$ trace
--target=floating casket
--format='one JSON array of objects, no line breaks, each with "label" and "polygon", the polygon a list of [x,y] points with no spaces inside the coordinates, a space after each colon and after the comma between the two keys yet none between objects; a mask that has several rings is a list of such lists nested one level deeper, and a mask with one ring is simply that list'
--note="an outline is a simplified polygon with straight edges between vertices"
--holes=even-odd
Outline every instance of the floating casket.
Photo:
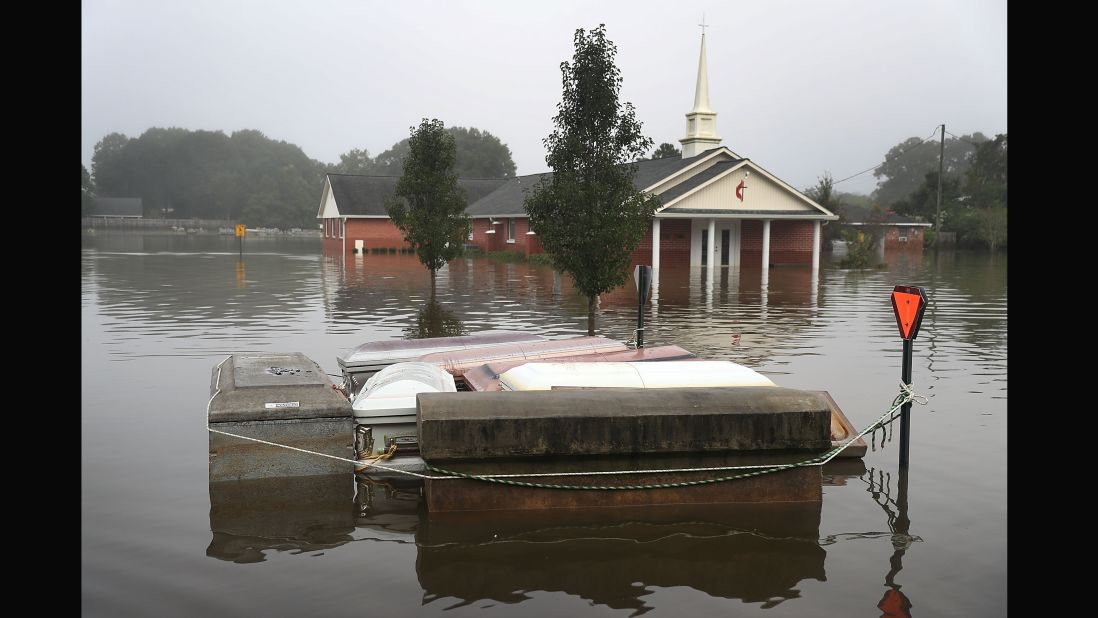
[{"label": "floating casket", "polygon": [[317,363],[301,353],[247,353],[231,355],[213,369],[211,380],[211,397],[208,404],[210,480],[215,481],[341,473],[349,471],[348,463],[263,444],[255,440],[261,440],[349,459],[353,456],[352,443],[353,421],[351,403],[338,391]]}]

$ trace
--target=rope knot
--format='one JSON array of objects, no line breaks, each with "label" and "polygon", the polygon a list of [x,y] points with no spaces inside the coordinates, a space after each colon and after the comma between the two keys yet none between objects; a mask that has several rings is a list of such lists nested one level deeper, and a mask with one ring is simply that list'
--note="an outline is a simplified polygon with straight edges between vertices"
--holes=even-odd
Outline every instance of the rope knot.
[{"label": "rope knot", "polygon": [[929,400],[927,396],[916,394],[913,389],[913,385],[901,382],[900,385],[901,390],[904,395],[905,400],[914,402],[920,405],[927,405]]}]

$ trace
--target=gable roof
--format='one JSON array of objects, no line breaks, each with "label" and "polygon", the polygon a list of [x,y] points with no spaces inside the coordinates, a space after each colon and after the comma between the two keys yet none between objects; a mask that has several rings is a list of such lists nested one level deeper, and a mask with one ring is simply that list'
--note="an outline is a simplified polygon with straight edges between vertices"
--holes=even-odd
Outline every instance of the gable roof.
[{"label": "gable roof", "polygon": [[857,225],[900,225],[929,226],[932,225],[917,218],[898,214],[890,210],[886,211],[874,211],[873,209],[861,206],[847,205],[842,207],[842,223]]},{"label": "gable roof", "polygon": [[[809,212],[814,214],[806,218],[824,220],[836,220],[840,218],[803,193],[761,167],[749,159],[744,158],[738,160],[719,162],[712,167],[697,174],[698,181],[692,178],[682,183],[683,187],[677,186],[671,188],[661,196],[663,204],[657,211],[662,213],[731,215],[740,216],[747,215],[772,214],[778,216],[791,216],[795,218],[804,218]],[[697,208],[683,207],[683,202],[695,194],[708,190],[722,179],[731,176],[732,172],[741,168],[753,171],[772,183],[782,194],[791,196],[801,207],[792,209],[784,208],[745,209],[741,208],[715,208],[709,207]]]},{"label": "gable roof", "polygon": [[143,202],[142,198],[99,197],[94,200],[91,211],[90,216],[125,217],[143,217]]},{"label": "gable roof", "polygon": [[739,164],[743,160],[735,159],[736,160],[722,161],[688,179],[672,187],[660,195],[662,203],[666,204],[678,197],[696,188],[702,184],[729,170]]},{"label": "gable roof", "polygon": [[[327,177],[341,216],[371,216],[388,217],[384,203],[394,193],[399,176],[370,176],[328,173]],[[458,178],[458,185],[465,189],[468,203],[472,204],[498,188],[509,179]]]},{"label": "gable roof", "polygon": [[[552,171],[538,174],[531,174],[507,180],[505,184],[475,203],[471,199],[467,214],[473,217],[508,216],[527,216],[524,207],[526,192],[543,178],[552,178]],[[631,163],[636,166],[633,185],[639,190],[643,190],[673,175],[697,162],[701,159],[714,154],[713,149],[688,158],[671,157],[653,160],[642,160]]]}]

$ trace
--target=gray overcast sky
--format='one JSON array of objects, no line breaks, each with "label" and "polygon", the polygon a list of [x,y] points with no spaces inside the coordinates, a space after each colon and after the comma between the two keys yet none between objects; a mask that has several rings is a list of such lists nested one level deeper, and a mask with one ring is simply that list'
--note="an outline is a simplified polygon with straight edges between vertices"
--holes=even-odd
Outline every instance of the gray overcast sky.
[{"label": "gray overcast sky", "polygon": [[[299,145],[309,157],[331,163],[350,148],[365,148],[374,156],[404,137],[422,117],[439,117],[448,126],[472,126],[491,132],[510,147],[520,175],[547,171],[542,140],[550,131],[561,93],[559,63],[571,58],[574,30],[606,24],[624,80],[622,99],[633,103],[649,137],[674,143],[685,135],[685,113],[692,107],[699,48],[701,15],[705,12],[711,102],[723,144],[802,190],[827,169],[838,180],[881,162],[888,148],[908,137],[930,135],[940,122],[956,135],[980,131],[990,136],[1007,131],[1007,0],[775,0],[756,2],[665,0],[530,2],[507,1],[321,0],[294,2],[242,0],[84,0],[82,7],[82,161],[89,167],[94,144],[111,131],[136,137],[152,126],[231,131],[248,128]],[[871,172],[836,187],[868,194],[876,184]]]}]

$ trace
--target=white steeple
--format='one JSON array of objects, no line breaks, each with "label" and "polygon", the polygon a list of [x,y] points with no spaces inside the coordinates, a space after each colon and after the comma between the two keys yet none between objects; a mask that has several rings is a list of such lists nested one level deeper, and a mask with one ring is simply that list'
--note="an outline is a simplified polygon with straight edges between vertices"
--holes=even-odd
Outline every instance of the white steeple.
[{"label": "white steeple", "polygon": [[679,140],[682,145],[682,157],[687,158],[720,146],[721,139],[716,133],[716,113],[709,108],[709,99],[707,73],[707,65],[704,30],[706,26],[703,18],[701,45],[694,104],[692,111],[686,114],[687,122],[686,138]]}]

